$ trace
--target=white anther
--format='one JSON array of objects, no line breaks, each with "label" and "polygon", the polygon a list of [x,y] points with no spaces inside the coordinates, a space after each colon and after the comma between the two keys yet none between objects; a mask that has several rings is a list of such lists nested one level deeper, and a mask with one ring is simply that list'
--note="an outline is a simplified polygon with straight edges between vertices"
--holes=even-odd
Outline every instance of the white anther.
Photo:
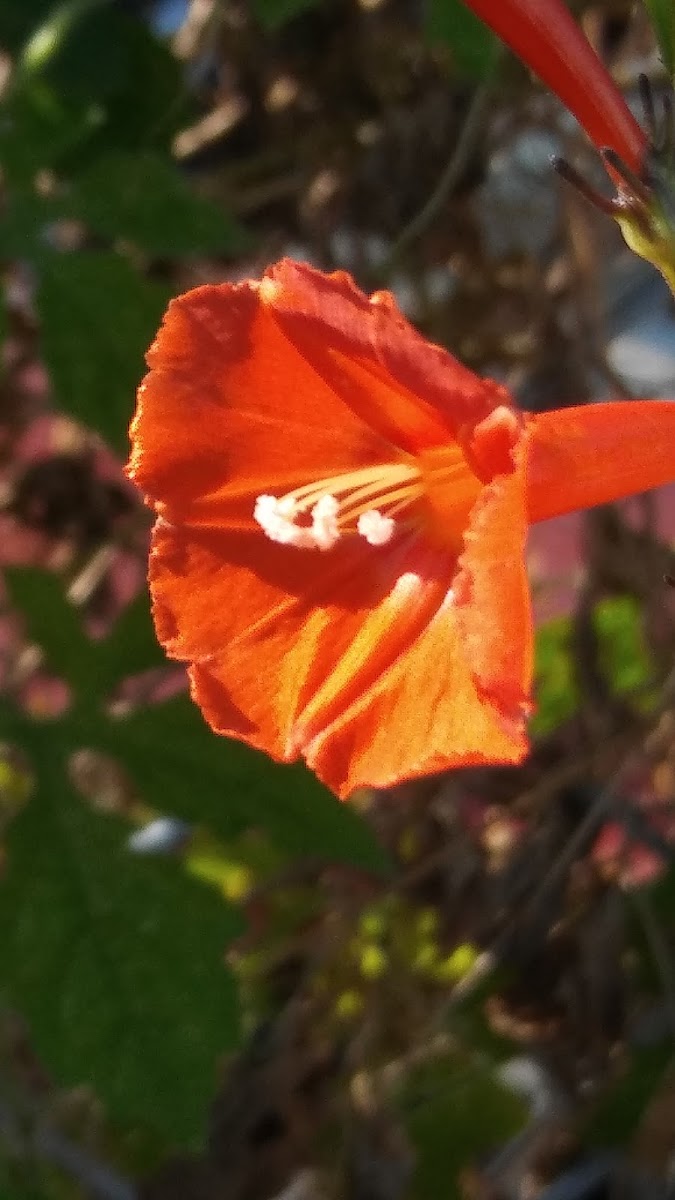
[{"label": "white anther", "polygon": [[287,496],[280,499],[270,495],[260,495],[255,501],[254,518],[269,538],[277,543],[303,549],[314,549],[329,550],[340,537],[337,520],[338,504],[334,497],[327,495],[320,498],[311,510],[312,526],[301,526],[295,523],[300,508],[292,496]]},{"label": "white anther", "polygon": [[283,545],[291,545],[301,548],[312,548],[315,543],[312,531],[308,528],[299,527],[295,523],[297,505],[291,496],[279,498],[269,495],[261,495],[256,500],[254,511],[254,518],[271,540]]},{"label": "white anther", "polygon": [[[297,525],[297,517],[304,510],[291,495],[280,498],[265,494],[257,497],[254,510],[254,518],[268,537],[279,544],[293,546],[297,548],[327,550],[331,549],[340,538],[339,516],[340,506],[336,497],[331,494],[322,495],[311,509],[311,524]],[[389,542],[394,533],[396,522],[375,508],[360,514],[357,523],[358,532],[370,545],[379,546]]]},{"label": "white anther", "polygon": [[390,541],[395,529],[395,522],[393,518],[383,516],[379,510],[373,509],[362,513],[358,519],[357,526],[359,534],[370,544],[374,546],[383,545]]},{"label": "white anther", "polygon": [[260,495],[256,500],[254,511],[254,518],[271,540],[284,544],[292,544],[295,539],[296,528],[294,524],[295,510],[295,504],[288,504],[288,498],[279,500],[271,495]]},{"label": "white anther", "polygon": [[339,509],[339,503],[335,497],[329,494],[321,497],[311,510],[312,522],[311,532],[314,538],[316,547],[323,550],[331,549],[339,539],[340,535],[337,518]]}]

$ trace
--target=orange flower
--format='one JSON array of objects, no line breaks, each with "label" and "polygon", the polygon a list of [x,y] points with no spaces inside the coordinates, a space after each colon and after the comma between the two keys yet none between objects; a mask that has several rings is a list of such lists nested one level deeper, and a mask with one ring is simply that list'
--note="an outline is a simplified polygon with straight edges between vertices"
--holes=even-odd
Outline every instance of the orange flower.
[{"label": "orange flower", "polygon": [[556,93],[574,115],[598,149],[611,147],[635,173],[641,172],[647,152],[647,139],[632,115],[623,97],[573,18],[564,0],[464,0],[465,4],[525,63]]},{"label": "orange flower", "polygon": [[518,414],[504,388],[476,376],[410,327],[387,292],[365,297],[344,272],[326,276],[308,267],[282,261],[257,282],[198,288],[173,302],[148,357],[151,370],[140,389],[129,471],[157,509],[149,573],[158,636],[170,655],[189,662],[193,695],[214,730],[243,740],[286,762],[302,757],[342,797],[361,785],[385,785],[451,766],[520,760],[527,751],[526,721],[530,708],[533,636],[524,554],[528,523],[663,483],[675,477],[675,403],[643,401],[584,407],[533,417]]}]

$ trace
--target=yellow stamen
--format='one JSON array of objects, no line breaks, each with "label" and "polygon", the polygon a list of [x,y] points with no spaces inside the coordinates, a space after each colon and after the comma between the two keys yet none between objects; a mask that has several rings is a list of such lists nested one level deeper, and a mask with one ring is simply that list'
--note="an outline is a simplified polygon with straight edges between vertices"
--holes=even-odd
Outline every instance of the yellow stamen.
[{"label": "yellow stamen", "polygon": [[411,502],[421,496],[422,492],[421,484],[419,480],[391,491],[383,491],[380,485],[376,488],[363,489],[351,496],[341,510],[341,519],[346,523],[352,524],[359,515],[373,507],[373,502],[379,500],[378,508],[385,507],[389,514],[391,504],[395,501],[400,501],[399,508],[405,507]]},{"label": "yellow stamen", "polygon": [[397,464],[385,464],[332,476],[296,489],[289,493],[300,509],[307,510],[322,496],[328,494],[339,495],[348,492],[353,493],[351,498],[369,495],[387,494],[394,484],[419,480],[419,470],[414,462]]}]

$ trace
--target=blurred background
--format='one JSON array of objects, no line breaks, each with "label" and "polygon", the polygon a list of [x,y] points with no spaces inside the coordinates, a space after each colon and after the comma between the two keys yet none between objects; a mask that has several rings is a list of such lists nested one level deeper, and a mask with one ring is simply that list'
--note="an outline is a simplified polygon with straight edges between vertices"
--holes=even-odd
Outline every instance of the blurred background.
[{"label": "blurred background", "polygon": [[[638,395],[675,397],[674,301],[657,273],[628,252],[617,229],[551,170],[550,156],[561,153],[597,187],[611,191],[594,152],[570,117],[456,0],[0,0],[0,1200],[272,1200],[539,1200],[671,1195],[675,1146],[673,848],[675,592],[675,487],[608,509],[536,527],[529,559],[538,625],[535,752],[522,769],[462,772],[341,805],[300,768],[282,768],[209,732],[187,698],[183,670],[167,664],[154,639],[144,584],[150,519],[121,472],[142,360],[170,297],[200,283],[247,278],[284,255],[351,272],[363,289],[390,288],[409,319],[478,372],[502,380],[529,411]],[[669,84],[645,7],[626,0],[570,5],[639,116],[638,75],[646,73],[658,98]]]}]

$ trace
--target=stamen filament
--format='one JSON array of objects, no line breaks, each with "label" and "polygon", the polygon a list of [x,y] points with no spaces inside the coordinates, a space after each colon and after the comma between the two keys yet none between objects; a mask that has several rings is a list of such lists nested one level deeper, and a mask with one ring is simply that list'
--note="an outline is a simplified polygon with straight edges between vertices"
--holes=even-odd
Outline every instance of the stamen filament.
[{"label": "stamen filament", "polygon": [[387,516],[394,517],[402,511],[408,506],[409,500],[407,496],[397,502],[392,507],[387,506]]},{"label": "stamen filament", "polygon": [[345,505],[340,509],[340,517],[343,522],[351,522],[362,513],[373,507],[371,500],[379,495],[384,503],[380,507],[386,508],[386,512],[390,513],[390,501],[401,501],[400,507],[404,507],[411,500],[419,497],[423,491],[420,483],[412,483],[403,487],[390,491],[383,492],[381,488],[362,489],[349,497]]},{"label": "stamen filament", "polygon": [[330,550],[343,534],[356,532],[374,546],[384,546],[393,536],[396,524],[394,517],[415,505],[426,496],[453,493],[447,505],[451,522],[455,521],[458,509],[463,513],[475,500],[474,492],[478,482],[468,466],[461,448],[450,443],[414,459],[377,464],[317,480],[294,489],[279,497],[263,494],[256,499],[254,518],[269,538],[281,544],[304,549]]},{"label": "stamen filament", "polygon": [[296,489],[289,493],[300,507],[308,508],[324,494],[340,494],[361,484],[370,486],[373,491],[384,491],[386,487],[385,481],[396,483],[414,479],[420,475],[418,469],[411,464],[403,463],[399,465],[385,464],[381,466],[367,467],[354,471],[319,480]]}]

